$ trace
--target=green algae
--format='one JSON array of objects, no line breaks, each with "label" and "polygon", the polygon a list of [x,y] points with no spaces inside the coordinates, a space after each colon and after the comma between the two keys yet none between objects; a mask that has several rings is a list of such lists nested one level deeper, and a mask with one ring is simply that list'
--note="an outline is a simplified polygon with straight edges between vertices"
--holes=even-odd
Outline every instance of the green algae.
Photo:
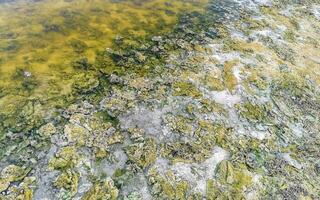
[{"label": "green algae", "polygon": [[296,38],[296,37],[293,31],[289,30],[288,30],[286,31],[285,31],[284,35],[284,39],[290,41],[290,42],[294,42]]},{"label": "green algae", "polygon": [[77,125],[69,124],[65,126],[64,132],[69,141],[73,142],[80,146],[84,146],[86,144],[87,140],[90,136],[90,132],[85,128],[81,126]]},{"label": "green algae", "polygon": [[207,180],[206,185],[206,196],[208,200],[212,200],[217,199],[218,195],[219,195],[218,192],[219,192],[216,187],[214,181],[212,179],[208,179],[210,180]]},{"label": "green algae", "polygon": [[80,40],[76,39],[71,39],[70,41],[70,45],[73,49],[73,51],[79,54],[81,54],[85,52],[87,50],[88,46],[86,43]]},{"label": "green algae", "polygon": [[128,159],[132,162],[136,164],[143,169],[149,166],[155,162],[157,155],[157,147],[155,141],[156,140],[149,138],[151,139],[146,139],[140,142],[135,143],[126,147],[126,154],[128,155]]},{"label": "green algae", "polygon": [[217,91],[221,91],[225,89],[224,88],[223,81],[218,78],[217,78],[213,76],[208,75],[204,78],[203,82],[209,89]]},{"label": "green algae", "polygon": [[174,94],[176,96],[188,96],[196,98],[201,97],[202,95],[198,90],[195,85],[189,82],[176,82],[173,84]]},{"label": "green algae", "polygon": [[264,90],[268,89],[268,82],[262,72],[259,72],[261,71],[251,69],[250,72],[250,73],[244,82],[244,86],[245,86],[247,91],[249,92],[253,92],[253,88],[254,90],[256,88],[260,90]]},{"label": "green algae", "polygon": [[178,134],[187,135],[192,135],[193,133],[193,128],[191,124],[192,120],[180,115],[176,116],[169,116],[168,115],[167,120],[170,125],[171,130],[180,133]]},{"label": "green algae", "polygon": [[76,75],[72,77],[75,82],[74,81],[73,85],[72,85],[75,92],[80,91],[84,93],[92,91],[96,88],[97,88],[99,84],[99,80],[97,80],[95,75],[86,73],[79,73],[81,74],[76,74]]},{"label": "green algae", "polygon": [[296,97],[302,97],[302,96],[307,93],[305,92],[311,89],[304,79],[300,76],[296,74],[292,73],[282,73],[280,78],[274,81],[277,82],[275,88],[275,94],[277,91],[281,91],[288,94],[292,95]]},{"label": "green algae", "polygon": [[112,179],[108,178],[105,180],[97,183],[93,186],[91,188],[82,198],[82,200],[92,200],[101,199],[112,200],[116,200],[118,196],[119,190],[115,187]]},{"label": "green algae", "polygon": [[119,122],[118,118],[110,116],[110,114],[108,112],[104,111],[100,111],[95,113],[95,117],[99,117],[98,118],[103,120],[103,122],[109,122],[115,127],[117,127],[119,123]]},{"label": "green algae", "polygon": [[249,46],[246,42],[242,41],[238,40],[240,41],[234,40],[226,40],[225,42],[224,40],[224,45],[223,50],[226,51],[234,51],[246,53],[253,53],[253,49],[249,47]]},{"label": "green algae", "polygon": [[[0,192],[6,191],[9,187],[11,183],[16,182],[21,182],[27,175],[31,170],[32,169],[26,169],[22,167],[14,165],[9,165],[2,170],[0,174]],[[1,195],[0,197],[1,199]]]},{"label": "green algae", "polygon": [[55,126],[51,123],[48,123],[40,127],[38,131],[39,135],[43,137],[44,138],[50,138],[53,134],[57,133],[55,132],[57,131]]},{"label": "green algae", "polygon": [[[153,66],[160,63],[158,57],[150,54],[144,55],[149,50],[137,51],[134,56],[126,49],[139,47],[149,42],[152,35],[161,35],[169,32],[177,22],[180,13],[193,11],[202,12],[207,1],[191,2],[173,1],[169,3],[162,0],[148,1],[141,3],[126,1],[117,2],[96,0],[95,2],[77,1],[78,2],[57,0],[53,2],[46,1],[34,2],[20,1],[0,8],[0,35],[8,40],[1,40],[0,45],[1,49],[0,56],[1,75],[0,88],[5,88],[0,95],[6,97],[11,96],[12,102],[25,101],[30,97],[47,101],[45,105],[52,105],[58,107],[64,107],[76,99],[80,91],[87,93],[103,84],[99,80],[100,72],[116,73],[120,72],[127,73],[135,71],[144,74]],[[15,119],[10,117],[4,125],[5,128],[14,127]],[[106,53],[106,47],[114,48],[116,53]],[[99,73],[82,73],[79,71],[90,69]],[[134,57],[135,62],[125,61],[126,57]],[[7,107],[7,102],[0,101],[0,107]],[[136,63],[144,65],[140,67],[133,67]],[[123,38],[121,44],[117,38]],[[52,109],[48,106],[42,106],[46,109]],[[154,8],[158,12],[153,12]]]},{"label": "green algae", "polygon": [[268,22],[267,24],[266,20],[258,20],[254,19],[249,16],[242,16],[241,20],[234,25],[245,34],[248,35],[250,35],[251,32],[256,30],[260,30],[268,27]]},{"label": "green algae", "polygon": [[198,122],[198,126],[193,134],[196,139],[195,141],[181,142],[172,142],[164,143],[160,145],[160,152],[161,156],[173,161],[174,163],[178,162],[191,163],[195,162],[197,163],[202,162],[206,159],[208,159],[212,152],[212,150],[215,144],[222,144],[225,137],[226,132],[227,132],[226,128],[219,124],[215,124],[211,122],[203,120]]},{"label": "green algae", "polygon": [[175,199],[179,200],[188,199],[192,198],[192,194],[188,191],[191,189],[190,186],[187,181],[182,180],[178,181],[175,176],[172,171],[167,171],[164,176],[160,175],[157,171],[156,169],[152,168],[148,171],[148,178],[152,186],[152,189],[155,194],[160,198],[168,199],[172,200]]},{"label": "green algae", "polygon": [[35,179],[32,177],[28,177],[24,178],[23,182],[18,185],[13,185],[8,188],[7,193],[5,196],[4,193],[0,194],[0,199],[11,199],[28,200],[32,200],[33,196],[32,186],[33,188],[34,186]]},{"label": "green algae", "polygon": [[268,112],[270,109],[270,104],[259,105],[250,103],[251,102],[247,102],[242,105],[242,107],[240,113],[243,117],[253,122],[260,122],[267,121],[268,119]]},{"label": "green algae", "polygon": [[118,170],[117,168],[112,176],[112,180],[113,178],[116,187],[120,188],[124,185],[130,180],[134,177],[134,172],[130,170],[125,169],[121,169],[119,167]]},{"label": "green algae", "polygon": [[215,112],[216,113],[220,114],[224,116],[227,116],[227,112],[223,107],[222,105],[210,100],[211,99],[203,99],[200,101],[202,108],[201,106],[200,112],[207,113]]},{"label": "green algae", "polygon": [[60,189],[62,188],[68,191],[70,191],[71,197],[72,197],[77,193],[78,189],[79,174],[78,173],[68,169],[64,172],[61,173],[54,182],[54,186]]},{"label": "green algae", "polygon": [[223,73],[223,79],[225,87],[230,91],[233,91],[238,83],[237,78],[235,77],[233,69],[234,67],[237,63],[237,61],[232,61],[224,64]]},{"label": "green algae", "polygon": [[[238,169],[240,168],[235,168],[230,161],[222,161],[219,165],[217,170],[218,178],[219,182],[227,186],[227,190],[223,193],[219,192],[222,197],[222,198],[233,199],[244,199],[243,189],[244,191],[244,189],[252,184],[252,177],[244,170]],[[209,182],[211,188],[209,191],[215,188],[212,183]]]},{"label": "green algae", "polygon": [[[65,121],[69,120],[66,126],[78,125],[84,129],[72,132],[69,143],[76,146],[77,150],[88,149],[93,152],[98,160],[108,158],[109,150],[109,145],[123,146],[130,160],[125,165],[135,168],[129,170],[128,174],[122,169],[117,170],[113,178],[115,182],[114,191],[126,190],[120,186],[130,179],[136,171],[147,173],[155,162],[154,153],[157,158],[157,149],[163,158],[169,160],[171,166],[181,162],[199,165],[212,155],[212,149],[214,145],[218,145],[232,152],[232,161],[223,161],[218,167],[216,177],[207,180],[206,193],[206,199],[244,199],[246,194],[251,191],[250,187],[252,182],[251,173],[244,167],[244,163],[253,171],[264,178],[272,176],[277,181],[281,179],[285,181],[294,179],[294,183],[301,174],[305,175],[306,170],[296,170],[284,162],[272,163],[275,159],[267,165],[267,169],[256,169],[271,159],[262,154],[276,154],[279,150],[278,145],[285,146],[284,142],[279,143],[276,135],[272,134],[272,138],[260,142],[243,137],[233,134],[227,135],[228,130],[233,130],[220,125],[215,124],[210,120],[202,120],[201,114],[207,115],[212,114],[219,117],[230,117],[224,114],[232,109],[216,103],[208,99],[203,99],[194,95],[199,83],[192,81],[191,93],[187,91],[178,96],[191,96],[195,99],[189,99],[192,103],[187,108],[187,112],[182,115],[175,115],[176,119],[172,121],[175,133],[179,133],[178,137],[183,137],[183,143],[181,138],[176,141],[166,141],[159,145],[147,145],[145,137],[148,133],[138,129],[128,130],[131,144],[123,143],[124,137],[122,132],[116,131],[107,136],[102,134],[107,129],[100,120],[92,119],[91,112],[96,112],[97,107],[91,111],[82,108],[75,108],[71,113],[71,118],[63,114],[62,126],[57,124],[59,134],[65,125]],[[145,64],[149,59],[148,54],[142,51],[133,52],[123,50],[101,55],[110,61],[98,63],[90,61],[89,56],[74,60],[70,63],[72,68],[81,71],[76,73],[78,83],[72,83],[72,91],[74,96],[83,95],[80,99],[86,100],[98,107],[101,99],[92,93],[104,93],[108,98],[103,104],[105,111],[98,111],[97,117],[107,122],[111,122],[113,127],[118,128],[119,122],[116,117],[122,114],[130,108],[134,108],[137,104],[133,101],[137,99],[148,102],[148,96],[155,88],[148,87],[144,81],[148,75],[148,71],[154,67],[146,68]],[[152,187],[152,197],[162,199],[203,199],[202,194],[189,194],[193,187],[186,181],[175,176],[173,172],[169,171],[165,175],[161,174],[160,178],[151,176],[149,181]],[[249,125],[255,126],[257,121],[263,125],[269,122],[270,106],[249,101],[237,106],[241,117],[248,119]],[[275,81],[271,85],[272,94],[285,102],[282,98],[296,94],[300,101],[306,99],[310,88],[293,83],[293,87],[298,86],[298,92],[281,78]],[[76,185],[74,176],[68,172],[74,165],[70,167],[56,167],[61,170],[61,181],[57,181],[56,187],[60,188],[65,198],[70,198],[70,191]],[[233,91],[238,83],[235,82],[234,69],[225,69],[223,80],[214,79],[212,88],[209,82],[203,81],[210,90],[223,90],[220,85],[222,81],[223,86]],[[105,197],[113,199],[118,197],[108,189],[103,189],[103,181],[99,182],[93,178],[94,185],[85,195],[87,199],[99,199]],[[279,186],[280,189],[269,190],[269,198],[283,197],[296,197],[295,190],[303,191],[304,188],[294,188],[290,184],[278,185],[273,182],[267,182],[274,187]],[[264,77],[254,72],[247,77],[250,87],[254,87],[256,92],[261,95],[262,91],[267,89]],[[41,127],[38,133],[44,137],[49,137],[57,131],[53,131],[57,121],[53,124],[42,121],[37,127]],[[243,42],[233,46],[228,50],[237,51],[248,55],[257,49],[250,44]],[[54,22],[50,22],[43,25],[47,34],[60,34],[64,30]],[[316,143],[312,143],[304,152],[310,160],[316,158]],[[83,20],[87,18],[76,13],[62,12],[65,18],[80,17],[73,20]],[[169,86],[164,86],[162,95],[166,95],[166,91],[172,89],[171,80],[165,80]],[[113,82],[111,76],[116,73],[126,80]],[[88,46],[78,51],[71,46],[73,53],[78,54],[84,54]],[[133,71],[141,71],[137,78],[134,72],[131,78],[125,77],[126,73],[130,74]],[[24,199],[31,198],[30,190],[26,190]],[[128,98],[133,90],[139,97]],[[244,96],[249,95],[248,99],[255,94],[244,91]],[[285,172],[292,175],[292,179],[284,178]],[[32,106],[28,105],[24,113],[28,114]],[[138,45],[132,41],[128,41],[130,47]],[[93,12],[101,12],[101,8],[93,8]],[[103,146],[108,148],[101,148],[101,138],[105,139]],[[261,189],[257,187],[253,189],[254,194],[261,195],[255,191]],[[299,94],[300,87],[308,90]],[[85,30],[84,27],[74,26],[78,30]],[[157,73],[167,72],[162,67]],[[257,165],[253,161],[260,156],[257,160],[261,164]],[[276,126],[288,126],[284,122]],[[98,37],[97,30],[95,34],[89,37]],[[151,156],[141,153],[146,150]],[[89,74],[89,78],[81,76],[87,73]],[[276,111],[272,110],[272,114],[280,115]],[[61,157],[57,153],[53,160]],[[156,65],[165,63],[162,59]],[[197,64],[191,64],[190,68],[196,67]],[[277,165],[287,165],[282,169]],[[316,189],[307,189],[315,193]],[[200,47],[196,47],[199,51],[203,52]],[[137,165],[144,170],[136,169]],[[31,88],[28,92],[32,92],[35,88]],[[280,195],[273,197],[271,193]],[[87,34],[94,34],[89,30]],[[93,129],[86,133],[86,129]],[[182,48],[189,49],[188,45]],[[71,24],[73,19],[68,19]],[[7,183],[2,187],[7,188]],[[81,49],[81,45],[75,47]],[[108,97],[115,94],[116,97]],[[99,177],[105,177],[105,173]],[[266,175],[265,171],[271,172]],[[250,71],[246,69],[243,73]],[[80,140],[77,138],[79,132]],[[108,70],[104,71],[108,65]],[[101,77],[96,77],[97,73]],[[281,170],[280,174],[276,170]],[[126,81],[130,81],[129,85]]]},{"label": "green algae", "polygon": [[55,156],[55,157],[50,160],[48,166],[53,169],[62,169],[60,170],[69,169],[75,167],[79,159],[79,157],[77,153],[76,152],[76,148],[74,147],[69,146],[61,149]]}]

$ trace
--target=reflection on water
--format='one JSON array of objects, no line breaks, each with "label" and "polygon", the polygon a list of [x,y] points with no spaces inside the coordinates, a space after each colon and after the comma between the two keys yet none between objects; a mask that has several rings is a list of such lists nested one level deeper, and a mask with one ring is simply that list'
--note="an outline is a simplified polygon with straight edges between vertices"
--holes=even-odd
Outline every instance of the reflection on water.
[{"label": "reflection on water", "polygon": [[207,0],[136,0],[132,1],[128,0],[28,0],[0,0],[0,107],[4,106],[22,96],[26,97],[35,96],[45,98],[69,93],[72,81],[72,75],[77,72],[77,66],[88,66],[93,63],[97,51],[110,47],[116,48],[113,39],[122,37],[134,46],[135,41],[143,41],[150,36],[163,34],[171,30],[179,15],[184,12],[201,11]]}]

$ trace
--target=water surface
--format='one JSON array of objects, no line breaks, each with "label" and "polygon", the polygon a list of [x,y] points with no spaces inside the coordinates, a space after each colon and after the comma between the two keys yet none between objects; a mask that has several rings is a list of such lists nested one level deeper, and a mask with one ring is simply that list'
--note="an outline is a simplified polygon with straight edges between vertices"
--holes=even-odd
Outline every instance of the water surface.
[{"label": "water surface", "polygon": [[[96,52],[109,48],[118,48],[114,42],[116,38],[124,38],[128,43],[133,45],[148,38],[169,32],[176,23],[180,14],[185,12],[200,11],[205,7],[206,0],[193,1],[189,0],[136,0],[132,1],[122,0],[79,0],[75,1],[69,0],[52,0],[34,1],[20,0],[18,1],[3,1],[0,5],[0,96],[8,97],[12,95],[25,96],[41,96],[45,93],[45,98],[70,92],[73,81],[71,76],[76,73],[77,63],[88,65],[94,63]],[[0,104],[3,107],[3,98]]]}]

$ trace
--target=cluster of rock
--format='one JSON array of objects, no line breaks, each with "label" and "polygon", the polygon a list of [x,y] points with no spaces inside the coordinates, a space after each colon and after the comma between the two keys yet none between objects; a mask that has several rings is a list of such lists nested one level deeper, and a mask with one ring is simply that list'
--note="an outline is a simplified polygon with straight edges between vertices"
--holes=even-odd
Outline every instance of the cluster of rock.
[{"label": "cluster of rock", "polygon": [[107,199],[273,199],[320,199],[320,139],[320,54],[320,16],[320,8],[316,1],[285,1],[229,0],[209,2],[205,13],[189,13],[182,16],[174,30],[167,35],[154,37],[137,45],[127,44],[124,38],[117,38],[118,49],[108,49],[98,54],[95,63],[89,66],[84,62],[78,62],[77,66],[81,72],[73,78],[78,79],[73,86],[73,93],[77,96],[76,101],[65,107],[46,112],[46,117],[38,120],[37,116],[44,116],[42,111],[37,109],[37,101],[30,101],[16,117],[14,122],[5,121],[1,145],[0,182],[0,199],[82,199],[86,200]]}]

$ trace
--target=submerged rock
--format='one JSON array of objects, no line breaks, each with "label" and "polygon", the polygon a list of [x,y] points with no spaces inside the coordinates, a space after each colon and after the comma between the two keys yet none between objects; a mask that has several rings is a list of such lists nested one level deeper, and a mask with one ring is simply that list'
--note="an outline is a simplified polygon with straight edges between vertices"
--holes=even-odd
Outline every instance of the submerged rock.
[{"label": "submerged rock", "polygon": [[[319,199],[320,190],[319,161],[320,102],[319,75],[319,24],[316,1],[231,0],[223,1],[181,1],[165,2],[154,0],[150,1],[97,1],[95,6],[82,13],[81,2],[62,2],[69,10],[58,10],[59,20],[41,20],[46,37],[67,37],[68,50],[60,49],[65,55],[60,59],[61,52],[51,51],[46,56],[45,40],[41,34],[37,36],[38,42],[30,41],[33,48],[42,48],[38,59],[23,57],[23,65],[7,76],[17,83],[13,86],[0,83],[0,199],[112,199],[276,199]],[[53,74],[47,74],[42,83],[42,75],[34,68],[44,65],[47,58]],[[20,37],[5,31],[0,37],[16,41]],[[42,89],[52,85],[57,87],[47,95]],[[174,27],[162,32],[159,27],[175,23]],[[8,64],[7,57],[0,53],[0,62]],[[98,51],[94,52],[100,43],[109,43]],[[171,18],[175,13],[180,13],[178,20]],[[120,16],[130,13],[124,22]],[[0,50],[9,44],[0,42]],[[62,63],[58,64],[50,60],[50,56]],[[195,6],[202,3],[206,4],[205,8]],[[81,32],[80,36],[69,29]],[[63,77],[58,82],[54,76]],[[12,88],[16,88],[15,94],[11,94]],[[106,10],[105,4],[113,5]],[[190,9],[191,4],[198,9]],[[112,29],[108,26],[112,19]],[[15,47],[9,49],[12,54]],[[151,9],[153,13],[146,12]]]}]

